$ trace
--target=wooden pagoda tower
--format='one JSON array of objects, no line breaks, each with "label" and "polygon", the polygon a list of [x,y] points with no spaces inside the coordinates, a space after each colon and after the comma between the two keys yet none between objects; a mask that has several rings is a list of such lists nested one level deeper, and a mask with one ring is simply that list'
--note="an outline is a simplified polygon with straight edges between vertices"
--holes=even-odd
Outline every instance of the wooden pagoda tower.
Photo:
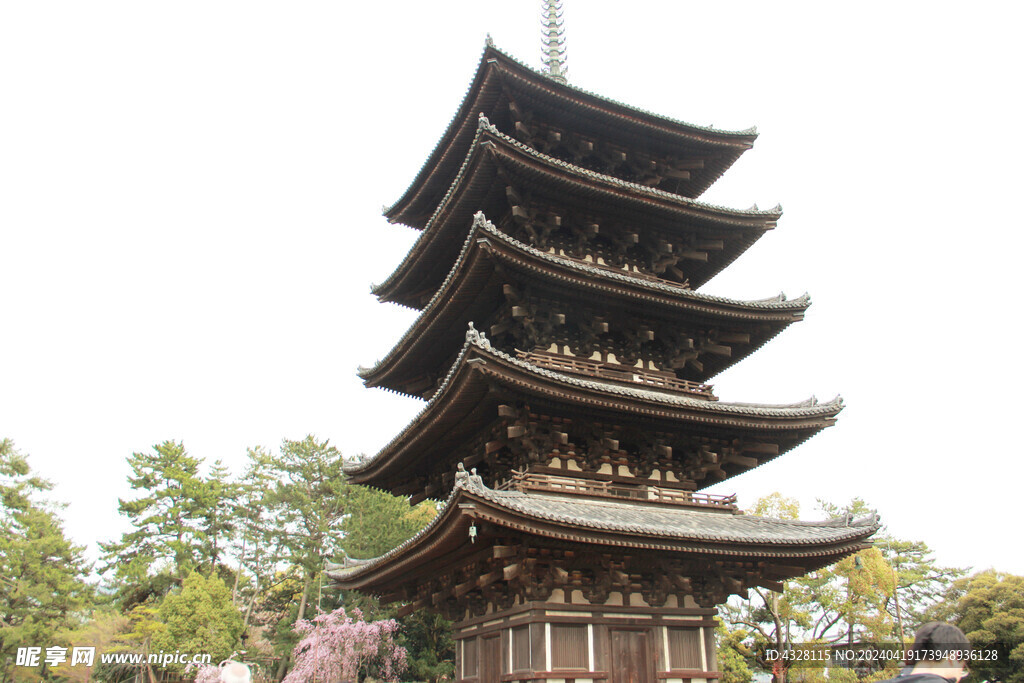
[{"label": "wooden pagoda tower", "polygon": [[701,489],[774,459],[835,422],[842,400],[775,405],[721,402],[705,382],[804,317],[809,297],[739,301],[700,292],[701,286],[776,225],[781,210],[727,209],[696,200],[755,141],[755,131],[726,132],[653,115],[569,86],[548,57],[549,73],[534,72],[488,43],[468,94],[443,137],[405,194],[384,215],[422,232],[404,260],[374,292],[380,299],[421,310],[420,316],[382,361],[360,373],[366,384],[426,399],[422,412],[377,455],[347,467],[350,480],[406,496],[446,500],[440,513],[420,534],[381,557],[329,568],[335,585],[403,603],[400,614],[427,607],[456,621],[457,681],[683,682],[718,678],[713,631],[717,604],[756,585],[771,588],[865,547],[878,525],[876,517],[822,522],[783,521],[742,514],[733,497],[700,493]]}]

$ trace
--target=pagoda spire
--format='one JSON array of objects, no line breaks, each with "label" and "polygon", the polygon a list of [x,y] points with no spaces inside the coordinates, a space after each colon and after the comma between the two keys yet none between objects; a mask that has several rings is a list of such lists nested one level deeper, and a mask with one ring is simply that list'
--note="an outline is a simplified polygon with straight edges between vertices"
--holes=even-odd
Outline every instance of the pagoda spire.
[{"label": "pagoda spire", "polygon": [[564,24],[562,17],[562,9],[561,0],[544,0],[542,19],[543,29],[542,35],[543,51],[543,62],[545,66],[545,73],[554,80],[561,83],[567,83],[565,61],[565,47]]}]

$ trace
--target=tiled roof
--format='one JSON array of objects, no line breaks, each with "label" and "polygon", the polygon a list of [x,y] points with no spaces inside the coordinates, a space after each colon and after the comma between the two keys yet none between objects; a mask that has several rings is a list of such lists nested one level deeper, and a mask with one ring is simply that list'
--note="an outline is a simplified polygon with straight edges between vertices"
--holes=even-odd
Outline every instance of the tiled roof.
[{"label": "tiled roof", "polygon": [[622,502],[538,493],[493,490],[483,485],[481,477],[463,474],[439,514],[419,533],[380,557],[346,566],[331,566],[328,575],[334,579],[349,578],[381,566],[415,546],[444,523],[447,518],[459,513],[459,504],[476,498],[490,503],[499,508],[539,522],[548,522],[575,529],[615,533],[635,537],[637,545],[643,546],[659,540],[690,541],[699,544],[739,544],[763,546],[765,555],[783,556],[788,548],[802,554],[821,554],[828,546],[845,545],[866,539],[881,527],[876,513],[855,519],[849,517],[820,521],[785,520],[742,514],[730,514],[650,504],[636,501]]},{"label": "tiled roof", "polygon": [[533,518],[579,527],[653,537],[727,543],[819,545],[850,540],[863,536],[867,528],[878,529],[874,516],[853,521],[848,526],[843,519],[817,522],[783,520],[747,515],[724,514],[684,508],[650,505],[635,502],[573,499],[569,497],[512,491],[495,491],[485,487],[474,489],[474,493],[502,507]]},{"label": "tiled roof", "polygon": [[344,465],[344,471],[349,474],[356,474],[367,469],[417,431],[418,423],[431,409],[435,403],[441,402],[453,379],[471,349],[484,358],[488,356],[516,366],[532,374],[567,385],[584,388],[607,395],[633,398],[653,404],[687,408],[714,415],[729,415],[765,418],[832,418],[843,409],[842,398],[838,396],[823,404],[813,397],[797,403],[779,404],[736,403],[692,398],[684,394],[673,394],[609,383],[594,379],[586,379],[539,367],[525,360],[514,357],[493,348],[483,336],[473,332],[469,337],[436,392],[407,426],[373,457]]},{"label": "tiled roof", "polygon": [[[555,265],[569,272],[585,274],[595,283],[606,282],[615,282],[675,297],[681,301],[688,301],[696,304],[715,305],[761,311],[802,312],[810,306],[810,297],[807,293],[790,300],[782,293],[770,298],[746,301],[705,294],[665,281],[648,279],[571,259],[539,250],[516,240],[501,231],[482,214],[478,212],[456,261],[446,278],[410,327],[387,355],[369,368],[360,368],[359,375],[364,378],[371,375],[390,362],[400,353],[403,347],[436,313],[435,309],[445,302],[448,287],[455,279],[471,247],[481,234],[502,242],[521,252]],[[727,318],[729,311],[716,311],[720,315]]]},{"label": "tiled roof", "polygon": [[[778,205],[768,210],[761,210],[754,206],[745,210],[708,203],[644,185],[627,181],[608,175],[589,170],[544,154],[500,132],[484,115],[480,114],[476,133],[459,170],[443,198],[439,203],[425,227],[400,264],[385,281],[371,287],[371,291],[378,292],[390,286],[399,274],[403,272],[432,236],[434,226],[464,181],[471,162],[485,134],[536,159],[545,165],[558,167],[570,175],[616,189],[628,191],[630,197],[637,199],[654,199],[678,206],[720,215],[704,216],[722,223],[729,223],[728,216],[739,218],[761,218],[777,220],[782,216],[782,206]],[[736,219],[735,224],[749,230],[752,226]]]},{"label": "tiled roof", "polygon": [[614,185],[637,193],[656,197],[683,205],[736,215],[780,217],[782,212],[781,205],[763,211],[755,205],[746,209],[740,209],[713,204],[656,188],[629,181],[578,166],[571,163],[545,154],[503,133],[490,123],[486,116],[479,114],[479,128],[486,131],[545,163],[563,168],[571,174],[590,178],[599,182]]}]

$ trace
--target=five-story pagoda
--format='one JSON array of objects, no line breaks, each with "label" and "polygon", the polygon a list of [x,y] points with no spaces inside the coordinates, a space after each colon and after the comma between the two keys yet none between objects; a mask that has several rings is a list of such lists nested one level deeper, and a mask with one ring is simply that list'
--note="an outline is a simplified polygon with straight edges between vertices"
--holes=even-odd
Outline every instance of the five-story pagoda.
[{"label": "five-story pagoda", "polygon": [[781,210],[732,210],[696,200],[755,141],[754,131],[727,132],[666,119],[566,85],[555,2],[548,0],[551,33],[546,73],[534,72],[488,44],[463,105],[411,186],[385,216],[423,231],[405,259],[375,293],[381,299],[420,309],[420,317],[382,361],[360,373],[367,384],[426,399],[426,405],[408,426],[375,456],[348,468],[349,480],[420,499],[447,499],[440,513],[421,533],[382,557],[331,568],[334,584],[403,603],[400,613],[428,607],[456,621],[457,681],[697,681],[718,678],[713,630],[717,604],[756,585],[780,590],[782,581],[827,565],[861,548],[878,527],[876,518],[800,523],[744,515],[731,497],[700,493],[706,487],[774,459],[834,422],[842,401],[770,405],[720,402],[705,381],[751,353],[805,314],[809,297],[737,301],[696,291],[776,224]]}]

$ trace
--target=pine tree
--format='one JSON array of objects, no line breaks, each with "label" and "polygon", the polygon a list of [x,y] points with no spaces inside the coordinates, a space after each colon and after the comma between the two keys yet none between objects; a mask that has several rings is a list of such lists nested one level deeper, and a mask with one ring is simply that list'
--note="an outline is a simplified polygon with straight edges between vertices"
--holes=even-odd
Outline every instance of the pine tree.
[{"label": "pine tree", "polygon": [[126,606],[137,604],[152,596],[159,596],[199,565],[201,502],[197,499],[202,489],[199,474],[200,460],[189,456],[181,442],[166,441],[154,446],[152,453],[134,453],[127,459],[132,472],[128,479],[130,486],[142,494],[132,500],[119,499],[119,512],[130,519],[135,530],[123,534],[120,541],[100,544],[106,564],[101,571],[105,573],[112,571],[120,587],[119,592]]},{"label": "pine tree", "polygon": [[219,458],[214,463],[208,476],[200,480],[200,485],[196,495],[200,520],[199,528],[204,550],[203,564],[215,571],[223,560],[223,556],[233,537],[236,530],[235,514],[238,497],[241,491],[240,485],[230,481],[230,474],[228,469]]},{"label": "pine tree", "polygon": [[[301,441],[283,440],[279,455],[271,459],[270,470],[276,484],[265,500],[277,523],[273,532],[285,560],[301,577],[301,591],[294,617],[289,612],[286,633],[290,633],[292,624],[304,620],[315,588],[318,584],[327,559],[336,556],[340,549],[340,535],[336,530],[346,510],[345,506],[348,489],[342,469],[343,461],[340,452],[327,441],[320,441],[310,435]],[[288,665],[287,651],[279,666],[278,677],[282,677]],[[288,643],[279,641],[279,646]]]},{"label": "pine tree", "polygon": [[92,600],[93,592],[83,579],[88,569],[83,557],[84,548],[74,545],[65,537],[61,522],[52,504],[39,499],[40,494],[53,488],[49,482],[32,474],[26,457],[17,452],[11,440],[0,440],[0,681],[9,681],[18,647],[44,647],[55,644],[55,635],[77,625],[76,617]]}]

